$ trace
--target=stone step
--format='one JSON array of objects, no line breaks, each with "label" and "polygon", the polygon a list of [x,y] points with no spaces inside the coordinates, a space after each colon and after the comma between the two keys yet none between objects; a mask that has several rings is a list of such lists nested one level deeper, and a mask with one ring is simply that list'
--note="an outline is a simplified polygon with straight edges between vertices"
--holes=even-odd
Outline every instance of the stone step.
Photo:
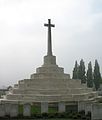
[{"label": "stone step", "polygon": [[26,100],[41,101],[58,101],[59,100],[60,101],[65,100],[69,101],[67,100],[72,100],[73,99],[75,101],[82,100],[86,100],[91,96],[95,96],[96,92],[93,92],[93,94],[88,93],[80,94],[75,94],[63,95],[59,94],[58,96],[58,94],[54,95],[44,95],[38,94],[40,95],[36,94],[38,95],[32,94],[21,94],[23,95],[17,94],[8,95],[5,97],[9,100]]},{"label": "stone step", "polygon": [[45,89],[39,89],[39,90],[29,87],[31,88],[26,89],[22,90],[24,89],[19,89],[15,88],[11,90],[13,91],[10,93],[15,94],[46,94],[44,95],[49,94],[49,95],[54,94],[70,94],[70,93],[74,94],[85,93],[92,92],[92,89],[88,88],[89,89],[83,88],[85,89],[81,88],[79,88],[69,89],[71,88],[67,89],[51,89],[50,90],[48,89],[43,90]]}]

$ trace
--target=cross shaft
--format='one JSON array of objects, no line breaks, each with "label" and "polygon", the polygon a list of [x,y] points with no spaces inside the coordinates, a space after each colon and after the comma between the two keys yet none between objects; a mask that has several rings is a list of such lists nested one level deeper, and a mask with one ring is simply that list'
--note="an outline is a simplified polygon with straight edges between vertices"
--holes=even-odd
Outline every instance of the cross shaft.
[{"label": "cross shaft", "polygon": [[55,27],[55,25],[53,24],[51,24],[51,19],[48,19],[48,24],[44,24],[44,26],[48,27],[48,48],[47,55],[50,55],[51,57],[52,53],[52,47],[51,34],[51,27]]}]

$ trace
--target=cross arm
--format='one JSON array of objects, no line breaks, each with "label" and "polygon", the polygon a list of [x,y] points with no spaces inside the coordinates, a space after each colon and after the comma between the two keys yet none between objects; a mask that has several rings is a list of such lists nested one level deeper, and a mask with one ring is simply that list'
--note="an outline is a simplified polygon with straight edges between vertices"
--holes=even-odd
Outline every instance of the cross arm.
[{"label": "cross arm", "polygon": [[44,26],[48,26],[47,27],[49,26],[54,27],[56,26],[53,24],[44,24]]},{"label": "cross arm", "polygon": [[48,26],[48,24],[44,24],[44,26]]}]

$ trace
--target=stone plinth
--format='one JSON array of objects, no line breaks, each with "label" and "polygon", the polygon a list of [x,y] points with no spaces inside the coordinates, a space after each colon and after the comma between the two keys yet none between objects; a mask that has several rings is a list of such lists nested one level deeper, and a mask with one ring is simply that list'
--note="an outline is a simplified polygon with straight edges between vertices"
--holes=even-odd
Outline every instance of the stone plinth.
[{"label": "stone plinth", "polygon": [[24,104],[23,109],[23,115],[26,116],[31,116],[31,105],[29,104]]},{"label": "stone plinth", "polygon": [[13,117],[17,117],[19,113],[18,112],[18,104],[13,104],[11,105],[10,116]]},{"label": "stone plinth", "polygon": [[63,102],[59,102],[58,105],[58,110],[61,114],[61,112],[65,112],[66,111],[65,108],[65,103]]},{"label": "stone plinth", "polygon": [[97,104],[93,104],[92,107],[92,112],[91,110],[92,116],[91,114],[92,118],[90,119],[95,120],[101,120],[102,118],[102,104],[96,103]]},{"label": "stone plinth", "polygon": [[41,113],[48,113],[48,102],[41,102]]},{"label": "stone plinth", "polygon": [[0,117],[4,117],[5,115],[5,105],[4,104],[0,104]]}]

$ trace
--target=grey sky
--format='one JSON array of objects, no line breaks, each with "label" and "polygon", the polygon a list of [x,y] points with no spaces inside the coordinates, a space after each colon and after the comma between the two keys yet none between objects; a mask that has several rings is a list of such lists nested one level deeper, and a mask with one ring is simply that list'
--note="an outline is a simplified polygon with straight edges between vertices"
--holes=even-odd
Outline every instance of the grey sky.
[{"label": "grey sky", "polygon": [[31,73],[35,72],[36,68],[42,65],[43,61],[43,56],[46,55],[47,41],[47,28],[42,25],[46,23],[48,18],[52,18],[52,23],[55,24],[55,28],[52,28],[53,51],[53,52],[57,57],[57,64],[65,68],[65,72],[72,74],[72,70],[76,59],[79,62],[82,57],[86,64],[90,61],[92,61],[94,67],[94,60],[97,59],[102,68],[102,0],[0,0],[0,87],[12,84],[17,83],[17,81],[25,78],[29,78]]}]

